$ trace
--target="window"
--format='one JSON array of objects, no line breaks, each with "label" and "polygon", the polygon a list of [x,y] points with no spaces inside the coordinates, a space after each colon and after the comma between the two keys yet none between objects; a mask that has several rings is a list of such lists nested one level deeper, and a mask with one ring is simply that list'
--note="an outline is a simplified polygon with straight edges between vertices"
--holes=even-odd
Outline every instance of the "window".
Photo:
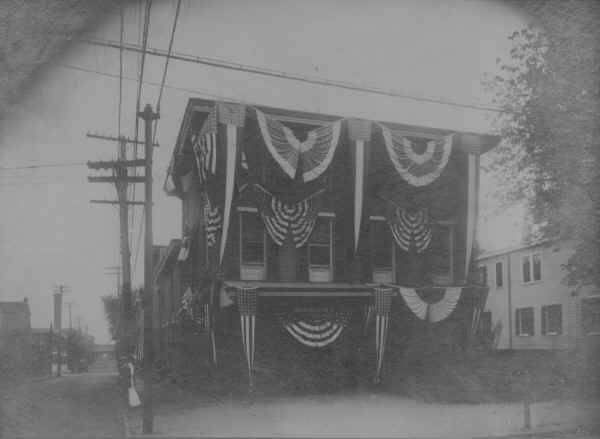
[{"label": "window", "polygon": [[522,261],[522,279],[524,283],[528,283],[534,281],[540,281],[542,274],[542,268],[541,253],[533,253],[535,254],[527,255],[523,256]]},{"label": "window", "polygon": [[487,276],[487,266],[480,266],[479,269],[479,280],[480,284],[485,285],[489,284],[488,283]]},{"label": "window", "polygon": [[559,303],[554,305],[542,306],[541,310],[542,328],[542,334],[547,335],[558,335],[562,333],[562,307]]},{"label": "window", "polygon": [[372,277],[374,282],[381,283],[390,283],[394,282],[394,241],[388,226],[384,218],[375,217],[371,217],[370,226],[372,263],[373,269]]},{"label": "window", "polygon": [[481,314],[480,321],[480,332],[482,337],[490,337],[492,334],[492,320],[491,311],[485,311]]},{"label": "window", "polygon": [[500,289],[503,285],[503,263],[501,262],[497,262],[495,266],[496,282],[496,287]]},{"label": "window", "polygon": [[526,308],[517,308],[516,310],[515,327],[517,336],[534,336],[534,312],[533,307],[528,307]]},{"label": "window", "polygon": [[592,299],[582,300],[583,327],[585,335],[600,335],[600,300],[596,298]]},{"label": "window", "polygon": [[265,234],[263,225],[261,220],[256,211],[242,211],[240,215],[240,273],[242,280],[263,280],[265,273]]},{"label": "window", "polygon": [[308,248],[309,272],[309,281],[331,281],[332,275],[331,259],[332,244],[331,246],[332,227],[332,223],[330,219],[325,217],[320,216],[317,220],[315,227],[309,239]]}]

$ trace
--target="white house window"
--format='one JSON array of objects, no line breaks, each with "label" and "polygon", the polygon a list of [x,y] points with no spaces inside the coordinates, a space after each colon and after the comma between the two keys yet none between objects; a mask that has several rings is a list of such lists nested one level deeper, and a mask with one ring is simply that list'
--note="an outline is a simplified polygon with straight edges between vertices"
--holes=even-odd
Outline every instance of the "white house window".
[{"label": "white house window", "polygon": [[491,311],[485,311],[481,313],[480,322],[480,326],[481,336],[484,337],[490,337],[492,334],[492,316]]},{"label": "white house window", "polygon": [[501,262],[497,262],[495,266],[495,270],[496,278],[495,276],[496,282],[496,287],[500,289],[503,285],[503,263]]},{"label": "white house window", "polygon": [[542,272],[542,268],[541,253],[534,253],[532,254],[523,256],[522,261],[522,279],[524,283],[539,281],[541,280]]},{"label": "white house window", "polygon": [[533,307],[527,307],[525,308],[517,308],[516,311],[515,326],[516,324],[516,336],[534,336],[534,311]]},{"label": "white house window", "polygon": [[600,335],[600,297],[596,297],[591,299],[584,299],[582,302],[583,326],[584,331],[586,335]]},{"label": "white house window", "polygon": [[542,334],[547,335],[558,335],[562,333],[562,306],[559,304],[552,305],[542,306],[541,310],[542,328]]},{"label": "white house window", "polygon": [[250,209],[246,209],[240,213],[240,276],[242,280],[264,280],[265,276],[265,233],[262,221],[257,212]]},{"label": "white house window", "polygon": [[483,285],[487,285],[488,284],[487,267],[488,266],[480,266],[479,269],[479,283]]},{"label": "white house window", "polygon": [[333,223],[329,217],[320,215],[317,220],[315,227],[309,239],[308,246],[309,276],[309,281],[314,282],[331,282],[333,272],[332,267],[332,249]]},{"label": "white house window", "polygon": [[370,217],[370,223],[371,245],[372,265],[373,271],[372,276],[373,282],[380,283],[394,283],[394,241],[384,217]]}]

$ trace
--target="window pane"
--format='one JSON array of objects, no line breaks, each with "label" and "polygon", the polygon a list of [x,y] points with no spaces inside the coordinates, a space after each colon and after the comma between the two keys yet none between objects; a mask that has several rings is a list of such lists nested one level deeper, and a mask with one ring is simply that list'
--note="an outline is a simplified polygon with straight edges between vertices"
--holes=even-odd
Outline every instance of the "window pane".
[{"label": "window pane", "polygon": [[541,280],[541,255],[539,254],[534,254],[533,257],[533,280],[537,281]]},{"label": "window pane", "polygon": [[255,213],[245,212],[242,216],[242,239],[246,242],[262,242],[263,238],[263,225],[262,221],[259,216]]},{"label": "window pane", "polygon": [[548,322],[547,326],[548,328],[548,332],[559,334],[562,332],[562,306],[559,304],[555,305],[548,306]]},{"label": "window pane", "polygon": [[310,255],[310,265],[329,266],[330,264],[330,251],[329,246],[321,245],[310,245],[309,251]]},{"label": "window pane", "polygon": [[318,218],[314,229],[311,235],[310,240],[311,243],[318,243],[325,244],[329,245],[330,239],[330,235],[329,231],[330,221],[326,219]]},{"label": "window pane", "polygon": [[516,335],[534,335],[534,319],[533,308],[530,307],[526,308],[520,308],[516,309]]},{"label": "window pane", "polygon": [[374,268],[388,268],[392,266],[392,248],[393,240],[387,224],[383,221],[371,221],[372,244],[373,244],[372,252],[373,256],[373,264]]},{"label": "window pane", "polygon": [[242,263],[257,263],[262,264],[264,261],[264,248],[263,243],[244,243],[242,250]]},{"label": "window pane", "polygon": [[496,286],[498,287],[502,287],[503,285],[503,266],[502,262],[497,262],[496,265]]},{"label": "window pane", "polygon": [[480,276],[480,280],[481,284],[486,285],[488,284],[487,275],[487,268],[486,266],[483,266],[479,267]]},{"label": "window pane", "polygon": [[245,212],[241,214],[242,228],[242,235],[241,239],[242,251],[242,263],[251,263],[264,264],[264,231],[263,224],[260,218],[256,213],[250,212]]},{"label": "window pane", "polygon": [[530,265],[530,260],[529,256],[524,256],[522,260],[522,270],[523,282],[530,282],[531,280]]}]

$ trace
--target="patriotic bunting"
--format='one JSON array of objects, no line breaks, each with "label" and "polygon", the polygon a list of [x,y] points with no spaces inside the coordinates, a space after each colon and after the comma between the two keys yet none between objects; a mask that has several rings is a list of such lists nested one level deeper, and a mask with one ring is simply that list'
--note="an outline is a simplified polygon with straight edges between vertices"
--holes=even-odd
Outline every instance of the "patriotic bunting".
[{"label": "patriotic bunting", "polygon": [[426,320],[431,323],[435,323],[443,320],[449,316],[455,308],[462,294],[462,287],[456,287],[446,288],[442,299],[435,303],[428,303],[422,299],[414,288],[399,287],[400,293],[409,309],[421,320]]},{"label": "patriotic bunting", "polygon": [[222,218],[220,210],[218,206],[212,207],[210,201],[207,196],[206,201],[204,208],[204,219],[206,239],[207,244],[210,248],[216,246],[218,234],[221,229],[222,225]]},{"label": "patriotic bunting", "polygon": [[465,279],[469,278],[468,277],[470,267],[472,250],[475,233],[475,229],[477,218],[477,196],[478,190],[477,186],[479,162],[479,155],[468,153],[468,171],[467,219],[467,237],[465,257]]},{"label": "patriotic bunting", "polygon": [[255,109],[258,123],[263,139],[269,151],[274,159],[291,179],[295,179],[299,163],[301,164],[302,182],[309,182],[320,176],[328,167],[332,160],[339,141],[341,126],[341,120],[332,123],[308,132],[306,141],[300,142],[291,130],[278,121],[266,115],[261,110]]},{"label": "patriotic bunting", "polygon": [[404,209],[398,208],[395,215],[388,223],[395,240],[401,249],[407,252],[413,249],[418,253],[422,253],[428,248],[432,238],[432,228],[430,219],[426,210],[422,209],[411,212]]},{"label": "patriotic bunting", "polygon": [[363,120],[348,120],[348,132],[349,138],[354,144],[354,162],[355,167],[354,178],[354,249],[357,253],[362,215],[362,210],[364,195],[364,178],[366,174],[365,146],[365,142],[369,141],[371,137],[371,122]]},{"label": "patriotic bunting", "polygon": [[337,312],[333,317],[306,317],[293,313],[290,316],[280,317],[281,324],[294,339],[306,346],[320,348],[328,345],[337,340],[349,322],[350,317],[350,313],[346,312]]},{"label": "patriotic bunting", "polygon": [[180,261],[186,261],[189,256],[190,250],[190,239],[188,236],[184,236],[182,240],[182,245],[178,254],[177,260]]},{"label": "patriotic bunting", "polygon": [[425,151],[420,154],[416,152],[412,141],[399,132],[395,132],[380,124],[378,124],[381,128],[386,148],[389,156],[395,168],[402,178],[412,185],[418,187],[428,185],[437,179],[441,174],[448,162],[452,148],[453,135],[451,134],[440,139],[429,140],[426,144]]},{"label": "patriotic bunting", "polygon": [[389,325],[389,316],[391,305],[393,292],[393,288],[382,288],[376,287],[373,292],[376,327],[376,369],[375,382],[378,383],[381,381],[381,374],[387,338],[387,334]]},{"label": "patriotic bunting", "polygon": [[295,245],[298,248],[304,245],[310,236],[316,223],[316,219],[318,212],[318,198],[325,190],[320,190],[312,194],[308,197],[296,203],[285,203],[273,195],[260,185],[256,184],[254,186],[259,196],[259,210],[267,231],[275,243],[280,246],[285,242],[290,231]]},{"label": "patriotic bunting", "polygon": [[219,265],[222,264],[226,245],[230,219],[231,208],[233,197],[233,191],[235,180],[235,176],[238,146],[238,127],[244,127],[246,110],[244,106],[236,104],[217,102],[217,114],[218,122],[225,125],[226,129],[226,152],[225,194],[223,212],[223,226],[221,236],[219,256]]},{"label": "patriotic bunting", "polygon": [[236,302],[240,316],[241,330],[243,346],[247,362],[250,385],[253,386],[253,372],[255,345],[254,341],[255,337],[255,329],[257,305],[257,287],[241,287],[236,293]]}]

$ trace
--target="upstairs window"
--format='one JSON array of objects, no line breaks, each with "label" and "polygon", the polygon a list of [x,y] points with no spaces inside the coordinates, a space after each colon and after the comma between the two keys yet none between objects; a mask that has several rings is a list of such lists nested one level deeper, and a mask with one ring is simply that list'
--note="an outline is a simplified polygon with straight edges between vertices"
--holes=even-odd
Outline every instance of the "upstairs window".
[{"label": "upstairs window", "polygon": [[479,269],[479,283],[483,285],[488,285],[487,266],[480,266]]},{"label": "upstairs window", "polygon": [[522,279],[524,283],[539,281],[541,280],[542,272],[542,262],[540,253],[535,253],[523,256],[522,261]]},{"label": "upstairs window", "polygon": [[501,262],[497,262],[495,266],[496,282],[496,287],[500,289],[503,285],[503,263]]},{"label": "upstairs window", "polygon": [[524,308],[516,308],[515,322],[516,336],[534,336],[534,311],[533,307],[528,307]]},{"label": "upstairs window", "polygon": [[264,280],[265,274],[265,233],[262,221],[257,212],[250,209],[245,210],[240,213],[240,275],[242,280]]},{"label": "upstairs window", "polygon": [[333,223],[329,217],[320,215],[317,219],[317,221],[308,243],[309,280],[317,282],[328,282],[332,280],[332,245]]},{"label": "upstairs window", "polygon": [[542,334],[547,335],[558,335],[562,333],[562,306],[559,304],[552,305],[542,306],[541,310],[542,326]]}]

